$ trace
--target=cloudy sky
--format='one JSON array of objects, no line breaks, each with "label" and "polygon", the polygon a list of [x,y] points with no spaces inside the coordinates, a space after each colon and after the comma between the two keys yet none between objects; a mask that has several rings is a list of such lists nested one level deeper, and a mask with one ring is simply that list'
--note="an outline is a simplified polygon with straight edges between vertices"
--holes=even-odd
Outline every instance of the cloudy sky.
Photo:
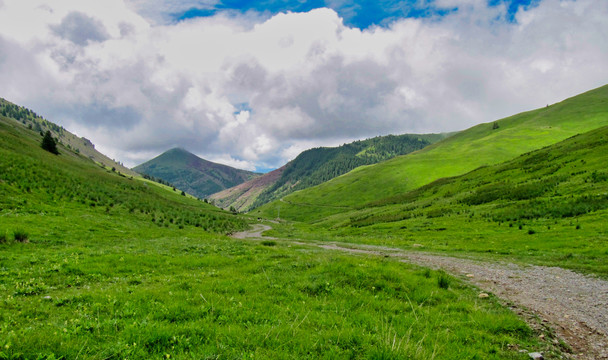
[{"label": "cloudy sky", "polygon": [[555,102],[608,83],[608,0],[313,0],[0,0],[0,97],[28,107],[73,132],[91,139],[100,151],[132,167],[178,145],[204,158],[245,169],[263,171],[280,166],[303,150],[316,146],[333,146],[357,139],[389,134],[454,131]]}]

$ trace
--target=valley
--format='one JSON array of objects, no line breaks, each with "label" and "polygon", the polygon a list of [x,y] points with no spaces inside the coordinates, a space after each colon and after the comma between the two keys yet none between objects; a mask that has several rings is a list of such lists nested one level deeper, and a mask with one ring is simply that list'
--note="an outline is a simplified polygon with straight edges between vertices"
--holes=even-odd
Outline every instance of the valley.
[{"label": "valley", "polygon": [[[117,358],[207,358],[526,359],[541,353],[544,359],[606,359],[606,280],[608,276],[608,174],[605,167],[608,151],[608,87],[602,87],[553,105],[474,127],[448,136],[435,136],[432,144],[407,135],[403,144],[421,143],[401,155],[358,167],[320,183],[298,188],[294,179],[279,184],[286,173],[312,174],[321,150],[300,168],[286,166],[268,182],[256,173],[239,173],[241,185],[251,180],[294,190],[275,192],[276,199],[244,214],[222,210],[191,192],[187,181],[212,181],[189,172],[183,178],[160,184],[85,156],[63,137],[57,137],[58,156],[41,148],[41,132],[9,114],[0,117],[0,311],[0,359]],[[156,168],[207,163],[182,149],[166,152]]]}]

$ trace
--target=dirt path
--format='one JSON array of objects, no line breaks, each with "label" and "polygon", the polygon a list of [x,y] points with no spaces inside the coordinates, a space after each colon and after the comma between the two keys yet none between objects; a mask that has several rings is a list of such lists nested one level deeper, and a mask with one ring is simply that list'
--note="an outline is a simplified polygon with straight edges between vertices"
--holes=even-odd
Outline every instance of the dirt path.
[{"label": "dirt path", "polygon": [[[608,359],[608,281],[603,280],[555,267],[533,266],[522,266],[514,264],[465,259],[377,246],[367,246],[329,242],[305,242],[286,240],[296,244],[315,246],[330,250],[342,251],[350,253],[394,257],[402,261],[436,269],[440,268],[467,280],[484,291],[490,292],[514,305],[512,309],[527,320],[534,316],[538,316],[541,324],[549,325],[564,342],[572,348],[572,358],[584,360],[591,359]],[[271,228],[266,225],[258,224],[251,230],[233,235],[239,239],[251,238],[262,238],[262,232]],[[538,328],[539,321],[528,321],[534,327]]]},{"label": "dirt path", "polygon": [[267,225],[259,224],[255,224],[252,229],[247,230],[242,232],[238,232],[231,235],[231,237],[239,239],[254,238],[262,238],[262,233],[267,230],[271,229],[271,227]]}]

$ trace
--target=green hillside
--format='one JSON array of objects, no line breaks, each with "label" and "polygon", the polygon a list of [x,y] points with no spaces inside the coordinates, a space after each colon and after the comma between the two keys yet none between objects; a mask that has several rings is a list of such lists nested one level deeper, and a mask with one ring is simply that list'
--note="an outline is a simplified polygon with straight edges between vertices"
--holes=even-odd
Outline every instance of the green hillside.
[{"label": "green hillside", "polygon": [[0,98],[0,115],[8,119],[12,119],[20,123],[28,129],[41,133],[48,131],[62,144],[69,149],[94,161],[110,169],[113,168],[120,173],[132,176],[137,176],[137,173],[127,168],[120,163],[109,158],[95,149],[95,145],[89,140],[85,138],[76,136],[62,127],[47,120],[30,109],[15,104]]},{"label": "green hillside", "polygon": [[248,171],[237,169],[224,165],[215,163],[202,159],[195,155],[183,149],[177,148],[173,148],[155,158],[133,168],[136,172],[158,178],[170,183],[182,190],[201,198],[205,198],[212,194],[237,185],[261,175]]},{"label": "green hillside", "polygon": [[278,181],[260,194],[251,207],[254,208],[287,195],[295,191],[309,188],[321,184],[346,173],[360,166],[374,164],[402,155],[410,153],[421,149],[448,136],[443,134],[407,135],[393,135],[376,137],[371,139],[363,140],[332,148],[315,148],[303,152],[285,166],[286,167]]},{"label": "green hillside", "polygon": [[[55,155],[45,151],[40,147],[41,136],[37,132],[30,130],[7,118],[0,118],[0,205],[2,212],[0,224],[8,222],[18,227],[31,228],[31,236],[52,238],[51,234],[57,231],[88,231],[85,224],[89,222],[113,228],[119,229],[126,225],[119,219],[128,214],[139,226],[176,228],[190,225],[217,232],[227,232],[243,228],[245,223],[211,206],[151,184],[105,169],[87,158],[61,145],[59,149],[60,155]],[[31,226],[42,220],[56,223],[57,228]],[[73,227],[74,222],[81,226]]]},{"label": "green hillside", "polygon": [[529,357],[507,343],[552,354],[559,350],[492,296],[480,301],[477,290],[442,271],[423,269],[393,260],[343,255],[278,240],[261,242],[228,238],[222,234],[245,228],[247,220],[165,188],[111,171],[59,143],[59,156],[41,149],[41,135],[16,121],[0,116],[0,317],[0,359],[266,359],[291,358],[525,359]]},{"label": "green hillside", "polygon": [[443,177],[459,175],[479,167],[499,163],[529,151],[553,144],[576,134],[585,132],[608,124],[608,85],[547,107],[519,114],[493,122],[478,125],[425,148],[413,154],[398,157],[376,165],[358,168],[347,174],[315,187],[286,196],[282,201],[268,204],[254,213],[276,218],[279,207],[282,218],[295,220],[310,221],[320,220],[329,215],[345,211],[361,204],[404,193]]},{"label": "green hillside", "polygon": [[608,168],[608,125],[500,164],[480,168],[461,176],[441,179],[407,193],[361,205],[355,210],[331,216],[307,229],[305,234],[291,235],[306,237],[313,233],[315,238],[334,239],[437,251],[489,254],[514,258],[538,264],[559,266],[608,276]]}]

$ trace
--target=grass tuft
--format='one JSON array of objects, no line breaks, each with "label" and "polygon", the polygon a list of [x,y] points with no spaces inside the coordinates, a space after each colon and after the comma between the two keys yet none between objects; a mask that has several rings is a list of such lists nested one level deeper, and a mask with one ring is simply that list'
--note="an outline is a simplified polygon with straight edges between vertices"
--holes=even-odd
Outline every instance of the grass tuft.
[{"label": "grass tuft", "polygon": [[29,238],[29,234],[23,230],[19,229],[14,231],[14,240],[18,242],[25,243],[26,243],[29,241],[28,236]]},{"label": "grass tuft", "polygon": [[448,289],[450,284],[450,279],[448,275],[442,270],[439,271],[438,282],[437,280],[439,288],[446,289]]}]

